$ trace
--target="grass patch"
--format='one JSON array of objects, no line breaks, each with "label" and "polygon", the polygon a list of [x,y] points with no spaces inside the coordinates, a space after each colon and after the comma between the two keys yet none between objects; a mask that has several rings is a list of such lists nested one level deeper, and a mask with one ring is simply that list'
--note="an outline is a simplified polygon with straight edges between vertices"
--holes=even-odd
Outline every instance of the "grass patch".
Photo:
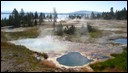
[{"label": "grass patch", "polygon": [[30,28],[32,29],[28,29],[24,31],[18,32],[2,32],[1,30],[1,37],[2,41],[6,41],[15,40],[21,38],[35,38],[40,35],[39,34],[38,28]]},{"label": "grass patch", "polygon": [[13,60],[16,62],[12,63],[15,67],[20,66],[22,66],[18,69],[23,69],[19,71],[23,72],[21,71],[28,71],[26,72],[33,71],[41,71],[39,72],[44,71],[51,71],[49,70],[55,71],[55,68],[50,68],[46,66],[41,64],[40,61],[36,60],[36,58],[32,56],[32,53],[34,53],[25,47],[20,45],[16,45],[9,43],[5,42],[1,42],[1,60],[5,60],[5,61],[9,60]]},{"label": "grass patch", "polygon": [[18,32],[11,32],[7,33],[14,39],[23,38],[35,38],[39,35],[39,31],[38,33],[37,29],[29,29],[29,30]]},{"label": "grass patch", "polygon": [[[104,62],[101,62],[94,64],[89,65],[95,70],[93,71],[101,72],[99,71],[110,71],[121,72],[119,71],[123,72],[121,71],[126,72],[127,72],[127,50],[126,52],[127,47],[125,50],[125,47],[123,53],[119,54],[110,54],[115,57],[114,59],[110,59]],[[108,69],[109,69],[110,70],[108,70]]]},{"label": "grass patch", "polygon": [[90,37],[93,38],[98,38],[102,36],[102,32],[99,30],[95,28],[94,27],[94,31],[89,32]]},{"label": "grass patch", "polygon": [[[32,53],[30,50],[23,46],[19,45],[15,45],[11,43],[5,42],[1,42],[1,51],[7,52],[6,54],[7,56],[8,52],[10,53],[19,55],[22,54],[20,55],[24,54],[27,55],[31,55]],[[13,58],[13,55],[12,56]]]},{"label": "grass patch", "polygon": [[88,22],[87,21],[87,26],[89,34],[90,37],[93,38],[98,38],[102,36],[102,34],[101,30],[99,30],[96,28],[90,25],[92,23]]},{"label": "grass patch", "polygon": [[6,36],[7,36],[6,32],[2,32],[1,30],[1,41],[7,41],[8,40]]}]

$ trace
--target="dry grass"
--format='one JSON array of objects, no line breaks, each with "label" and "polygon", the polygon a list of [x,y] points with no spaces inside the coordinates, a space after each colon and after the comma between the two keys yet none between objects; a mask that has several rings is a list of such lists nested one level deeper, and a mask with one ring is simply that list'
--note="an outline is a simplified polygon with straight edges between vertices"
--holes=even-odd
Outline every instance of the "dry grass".
[{"label": "dry grass", "polygon": [[51,68],[57,68],[55,64],[56,63],[54,63],[50,60],[45,60],[41,61],[42,65],[44,65]]}]

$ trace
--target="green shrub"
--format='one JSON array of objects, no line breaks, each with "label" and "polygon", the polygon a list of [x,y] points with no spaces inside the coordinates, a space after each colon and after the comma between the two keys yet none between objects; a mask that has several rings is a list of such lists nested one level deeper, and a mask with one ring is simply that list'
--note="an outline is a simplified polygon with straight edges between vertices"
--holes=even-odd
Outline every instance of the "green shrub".
[{"label": "green shrub", "polygon": [[102,36],[102,32],[96,28],[95,28],[90,25],[92,23],[87,22],[87,26],[89,34],[91,38],[97,38]]},{"label": "green shrub", "polygon": [[43,56],[46,60],[48,58],[48,54],[47,53],[43,53]]},{"label": "green shrub", "polygon": [[56,27],[55,34],[62,36],[63,34],[63,27],[61,23],[58,25],[56,25],[55,29]]},{"label": "green shrub", "polygon": [[110,72],[112,69],[116,69],[120,71],[127,71],[127,52],[125,52],[125,49],[122,54],[112,54],[112,56],[116,57],[114,59],[110,59],[104,62],[101,62],[94,64],[89,65],[95,70],[93,71],[102,71],[106,69],[106,68],[110,68]]},{"label": "green shrub", "polygon": [[74,25],[71,25],[71,27],[67,26],[66,27],[64,30],[64,33],[68,34],[72,35],[70,34],[74,34],[76,29]]}]

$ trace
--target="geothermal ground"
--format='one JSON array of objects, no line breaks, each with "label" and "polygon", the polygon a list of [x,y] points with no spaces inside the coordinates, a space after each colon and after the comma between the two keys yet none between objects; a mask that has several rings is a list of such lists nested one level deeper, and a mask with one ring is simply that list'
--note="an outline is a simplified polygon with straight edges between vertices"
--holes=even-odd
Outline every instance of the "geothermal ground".
[{"label": "geothermal ground", "polygon": [[[46,60],[52,61],[58,69],[59,68],[72,68],[76,69],[76,68],[80,69],[78,70],[79,72],[81,67],[82,68],[86,67],[88,70],[89,71],[93,71],[93,70],[89,65],[89,64],[101,61],[104,61],[108,59],[113,58],[110,54],[118,54],[123,52],[122,47],[123,46],[128,46],[125,44],[121,45],[123,44],[114,43],[112,40],[112,39],[121,38],[126,38],[127,40],[127,21],[125,20],[79,20],[77,19],[73,20],[68,20],[64,22],[61,23],[64,25],[71,25],[71,24],[75,25],[76,29],[79,30],[83,24],[86,28],[87,22],[91,23],[92,26],[95,27],[101,31],[102,31],[102,33],[100,37],[96,38],[92,38],[90,37],[88,32],[85,32],[88,34],[84,35],[79,35],[79,33],[80,32],[76,31],[75,35],[68,35],[64,34],[63,36],[58,36],[53,34],[53,31],[52,24],[46,23],[43,25],[35,27],[33,28],[38,28],[39,35],[37,37],[33,38],[24,38],[12,39],[8,41],[17,45],[22,45],[26,47],[30,50],[33,51],[38,51],[36,52],[42,53],[44,52],[48,54],[49,58]],[[65,54],[69,53],[70,52],[78,52],[82,55],[88,58],[88,59],[92,59],[93,61],[89,63],[82,66],[66,66],[58,63],[56,59],[60,57]],[[18,28],[7,30],[5,28],[0,30],[3,32],[9,33],[14,32],[18,32],[25,31],[31,29],[31,27],[27,28]],[[4,70],[3,68],[5,68],[4,65],[5,64],[2,60],[1,62],[2,64],[2,70]],[[7,35],[9,34],[6,34],[6,39],[7,37],[11,38],[12,37]],[[59,24],[58,22],[57,24]]]}]

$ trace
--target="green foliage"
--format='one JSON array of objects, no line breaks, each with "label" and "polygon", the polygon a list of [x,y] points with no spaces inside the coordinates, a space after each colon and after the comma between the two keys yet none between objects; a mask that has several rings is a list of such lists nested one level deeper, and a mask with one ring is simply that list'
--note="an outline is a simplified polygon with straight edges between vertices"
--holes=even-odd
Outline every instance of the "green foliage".
[{"label": "green foliage", "polygon": [[35,17],[33,18],[37,19],[38,17],[37,10],[35,13]]},{"label": "green foliage", "polygon": [[87,26],[90,37],[95,38],[101,37],[102,36],[102,32],[99,30],[95,28],[90,25],[90,24],[92,24],[87,22]]},{"label": "green foliage", "polygon": [[37,25],[37,20],[35,20],[34,23],[34,25]]},{"label": "green foliage", "polygon": [[13,13],[12,11],[13,23],[14,27],[19,27],[20,25],[20,17],[18,12],[14,7]]},{"label": "green foliage", "polygon": [[64,33],[72,35],[73,34],[74,34],[76,29],[74,25],[71,25],[71,27],[67,26],[66,27],[64,30]]},{"label": "green foliage", "polygon": [[[2,41],[11,40],[15,40],[21,38],[37,38],[35,37],[39,36],[39,32],[38,32],[37,28],[31,28],[33,29],[24,30],[26,31],[14,32],[2,32],[1,30],[1,34],[2,36],[1,37]],[[6,35],[7,35],[7,36],[6,37]],[[11,38],[8,38],[9,37]]]},{"label": "green foliage", "polygon": [[114,59],[110,59],[104,62],[101,62],[94,64],[89,65],[96,71],[102,71],[106,69],[106,68],[110,68],[110,72],[112,69],[116,69],[122,71],[127,71],[127,53],[125,49],[124,52],[121,54],[112,54],[112,56],[116,57]]},{"label": "green foliage", "polygon": [[90,32],[89,34],[91,38],[97,38],[101,35],[100,32],[96,31],[97,32]]},{"label": "green foliage", "polygon": [[94,19],[95,17],[95,15],[93,11],[91,14],[91,19]]},{"label": "green foliage", "polygon": [[[113,10],[115,8],[111,7],[109,12],[103,12],[100,14],[95,14],[93,11],[91,14],[91,19],[105,19],[110,20],[111,19],[122,20],[126,20],[127,18],[127,11],[125,7],[121,10],[120,11],[116,11],[115,14]],[[75,14],[69,15],[69,18],[72,19],[78,18],[81,19],[84,15],[77,14],[78,15]],[[88,18],[87,16],[86,18]],[[86,13],[85,15],[86,16]]]},{"label": "green foliage", "polygon": [[52,14],[50,12],[49,16],[49,18],[52,22]]},{"label": "green foliage", "polygon": [[97,38],[102,36],[102,32],[99,30],[95,28],[93,28],[93,31],[89,32],[90,37],[95,38]]},{"label": "green foliage", "polygon": [[73,25],[71,25],[70,30],[69,28],[70,34],[74,34],[75,32],[75,26]]},{"label": "green foliage", "polygon": [[43,21],[44,23],[45,15],[44,13],[40,13],[39,20],[39,22],[40,26]]},{"label": "green foliage", "polygon": [[7,33],[6,32],[2,32],[1,30],[1,41],[7,41],[9,39],[6,37]]},{"label": "green foliage", "polygon": [[12,50],[12,49],[16,51],[14,52],[17,52],[22,49],[24,51],[19,52],[22,53],[23,53],[23,52],[27,54],[31,54],[31,51],[25,48],[24,46],[18,45],[17,46],[11,43],[7,42],[1,42],[1,47],[4,51],[4,49],[7,50],[5,49]]},{"label": "green foliage", "polygon": [[60,35],[62,36],[64,32],[65,33],[71,35],[75,34],[75,31],[76,29],[74,25],[69,26],[65,26],[67,27],[63,29],[63,27],[61,23],[59,24],[61,25],[56,25],[55,29],[56,27],[55,34]]},{"label": "green foliage", "polygon": [[[45,19],[45,14],[43,13],[42,12],[40,16],[38,16],[37,10],[34,15],[32,12],[27,13],[29,12],[26,13],[25,14],[23,9],[21,9],[20,14],[16,9],[16,7],[9,16],[9,19],[5,19],[7,18],[1,20],[1,27],[6,26],[20,27],[29,27],[33,26],[33,24],[37,25],[36,22],[38,23],[39,22],[40,25],[43,21],[44,23],[43,19]],[[39,21],[34,21],[34,20],[38,20],[39,18]]]},{"label": "green foliage", "polygon": [[94,30],[88,21],[87,23],[87,27],[89,32],[91,32],[95,31],[95,28]]},{"label": "green foliage", "polygon": [[119,11],[116,11],[114,14],[113,10],[113,7],[111,7],[110,10],[110,12],[103,12],[102,14],[102,18],[105,19],[109,20],[110,19],[123,20],[127,19],[127,12],[126,8],[123,9]]}]

